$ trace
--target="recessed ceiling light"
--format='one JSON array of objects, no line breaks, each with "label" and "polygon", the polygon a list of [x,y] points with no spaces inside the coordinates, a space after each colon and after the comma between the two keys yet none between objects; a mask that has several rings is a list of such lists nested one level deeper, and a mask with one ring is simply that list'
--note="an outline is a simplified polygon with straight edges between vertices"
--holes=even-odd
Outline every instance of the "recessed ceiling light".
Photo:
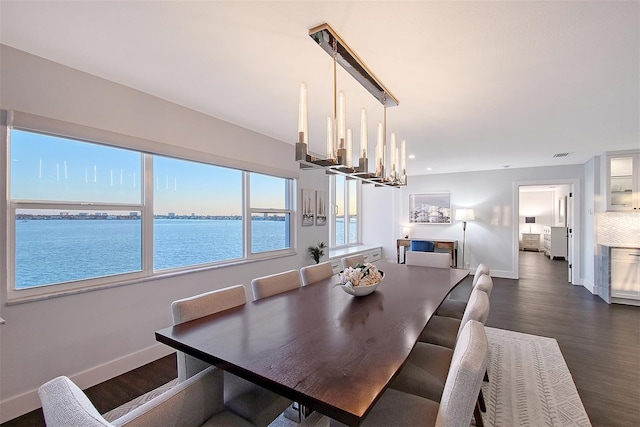
[{"label": "recessed ceiling light", "polygon": [[427,167],[427,171],[431,171],[433,169],[431,167]]},{"label": "recessed ceiling light", "polygon": [[416,156],[413,154],[411,154],[407,157],[410,159],[415,159]]},{"label": "recessed ceiling light", "polygon": [[510,168],[510,165],[503,165],[503,168]]}]

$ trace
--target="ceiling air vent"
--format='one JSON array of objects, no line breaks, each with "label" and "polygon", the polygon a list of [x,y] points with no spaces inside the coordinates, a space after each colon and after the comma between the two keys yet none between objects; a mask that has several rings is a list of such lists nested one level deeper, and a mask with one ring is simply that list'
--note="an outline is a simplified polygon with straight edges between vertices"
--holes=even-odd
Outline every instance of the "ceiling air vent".
[{"label": "ceiling air vent", "polygon": [[570,153],[557,153],[552,156],[555,158],[562,158],[566,157],[570,155]]}]

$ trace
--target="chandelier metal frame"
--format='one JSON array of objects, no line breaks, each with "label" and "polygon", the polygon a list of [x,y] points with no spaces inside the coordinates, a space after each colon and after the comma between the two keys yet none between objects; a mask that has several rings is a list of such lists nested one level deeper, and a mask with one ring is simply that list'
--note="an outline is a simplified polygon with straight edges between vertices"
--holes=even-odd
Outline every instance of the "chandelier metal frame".
[{"label": "chandelier metal frame", "polygon": [[[386,107],[399,106],[399,101],[373,73],[359,57],[329,25],[326,23],[309,30],[309,36],[333,58],[333,110],[334,114],[332,128],[328,122],[328,132],[334,132],[330,137],[336,134],[335,128],[338,116],[337,65],[341,65],[349,74],[378,100],[383,106],[383,123],[378,125],[378,134],[382,133],[381,147],[376,147],[376,171],[373,173],[368,171],[368,160],[366,156],[366,148],[362,151],[363,156],[358,159],[358,166],[347,167],[347,146],[350,151],[352,147],[341,138],[335,150],[335,158],[322,158],[311,156],[308,152],[308,125],[306,115],[306,85],[300,96],[301,109],[299,113],[299,128],[298,139],[295,149],[295,158],[301,169],[324,169],[327,174],[338,174],[380,187],[398,187],[406,185],[406,152],[403,140],[402,149],[402,161],[396,150],[395,161],[391,167],[391,174],[385,176],[386,136]],[[392,135],[392,146],[395,145],[395,135]],[[403,163],[401,167],[397,164],[399,160]],[[302,127],[300,121],[305,122]],[[392,159],[395,154],[391,152]]]}]

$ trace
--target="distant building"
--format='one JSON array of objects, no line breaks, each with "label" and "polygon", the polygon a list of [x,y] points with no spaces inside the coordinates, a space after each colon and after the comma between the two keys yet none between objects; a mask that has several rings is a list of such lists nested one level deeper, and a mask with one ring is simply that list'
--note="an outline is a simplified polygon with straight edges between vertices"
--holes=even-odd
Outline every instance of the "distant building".
[{"label": "distant building", "polygon": [[169,212],[168,214],[168,218],[175,218],[176,214],[173,212]]}]

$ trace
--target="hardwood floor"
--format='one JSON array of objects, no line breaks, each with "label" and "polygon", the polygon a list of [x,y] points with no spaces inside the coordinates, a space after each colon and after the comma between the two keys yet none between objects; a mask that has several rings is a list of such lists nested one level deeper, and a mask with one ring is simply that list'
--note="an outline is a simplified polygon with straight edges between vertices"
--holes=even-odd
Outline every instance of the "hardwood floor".
[{"label": "hardwood floor", "polygon": [[[520,280],[494,278],[488,326],[555,338],[558,342],[593,426],[640,426],[640,307],[609,305],[580,286],[573,286],[567,282],[567,262],[558,260],[551,261],[541,253],[520,252]],[[155,362],[90,388],[86,392],[102,414],[152,389],[177,377],[175,356],[168,356]],[[43,426],[42,413],[38,410],[8,422],[1,426]],[[460,295],[470,292],[470,278],[455,291]]]},{"label": "hardwood floor", "polygon": [[520,280],[512,280],[495,278],[487,326],[555,338],[566,361],[591,422],[595,426],[640,426],[640,307],[613,304],[609,305],[583,287],[567,283],[567,262],[557,260],[551,261],[541,253],[529,252],[520,252]]}]

